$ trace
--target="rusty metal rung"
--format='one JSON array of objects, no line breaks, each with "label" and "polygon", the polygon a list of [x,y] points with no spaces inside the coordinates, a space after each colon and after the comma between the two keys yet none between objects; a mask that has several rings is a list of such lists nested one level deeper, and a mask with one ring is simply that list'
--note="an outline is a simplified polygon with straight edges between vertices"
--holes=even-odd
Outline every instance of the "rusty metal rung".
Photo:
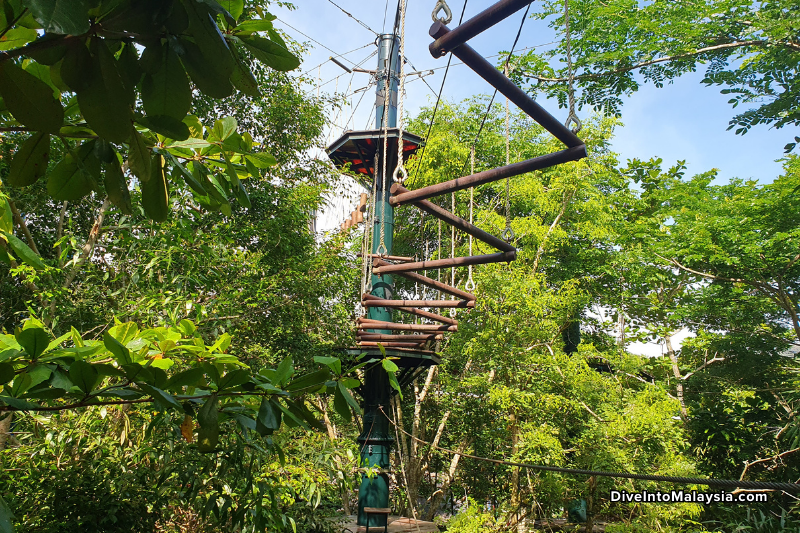
[{"label": "rusty metal rung", "polygon": [[390,308],[409,307],[422,307],[445,308],[475,308],[475,300],[400,300],[382,299],[378,298],[374,299],[368,299],[364,298],[361,303],[366,307],[386,307]]},{"label": "rusty metal rung", "polygon": [[416,270],[426,270],[462,266],[484,264],[513,261],[516,257],[516,251],[511,252],[502,252],[493,254],[459,257],[400,264],[394,264],[383,266],[373,268],[373,274],[380,275],[396,272],[404,272]]},{"label": "rusty metal rung", "polygon": [[[473,294],[456,288],[444,283],[413,272],[403,271],[397,271],[398,275],[405,277],[409,279],[440,291],[465,300],[475,300],[476,296]],[[392,264],[381,260],[374,261],[374,266],[382,267],[391,265]]]}]

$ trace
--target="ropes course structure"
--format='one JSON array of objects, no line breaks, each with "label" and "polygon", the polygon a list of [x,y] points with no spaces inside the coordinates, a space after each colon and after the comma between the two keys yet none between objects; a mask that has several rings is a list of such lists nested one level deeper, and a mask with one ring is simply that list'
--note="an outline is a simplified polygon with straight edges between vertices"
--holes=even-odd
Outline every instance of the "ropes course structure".
[{"label": "ropes course structure", "polygon": [[[470,174],[414,190],[407,189],[405,161],[423,145],[423,139],[406,131],[403,126],[405,34],[406,0],[399,0],[393,33],[380,35],[376,79],[375,130],[347,131],[328,148],[328,155],[339,168],[348,168],[364,188],[372,192],[364,208],[353,211],[343,230],[365,220],[361,254],[361,299],[356,308],[356,348],[349,352],[365,361],[381,360],[395,367],[391,383],[384,365],[367,366],[362,393],[364,410],[362,434],[358,437],[362,464],[379,470],[377,477],[363,477],[359,492],[358,525],[385,527],[385,516],[370,514],[364,510],[384,509],[388,506],[390,451],[395,438],[387,415],[392,393],[413,381],[426,368],[441,362],[437,353],[429,348],[441,342],[446,334],[458,331],[457,310],[476,307],[474,265],[512,262],[518,257],[510,222],[510,178],[587,157],[586,145],[576,134],[549,113],[509,79],[509,61],[522,31],[522,23],[502,72],[471,48],[466,42],[524,8],[523,24],[532,0],[502,0],[451,30],[446,25],[452,15],[445,0],[438,0],[432,14],[434,21],[429,32],[434,41],[428,48],[436,59],[451,53],[505,97],[565,145],[563,150],[512,164],[508,139],[506,146],[507,160],[505,166],[474,172],[475,142],[470,152]],[[392,255],[394,231],[394,209],[412,205],[424,217],[431,216],[439,222],[438,258],[430,259],[425,251],[421,258]],[[469,221],[456,215],[455,192],[506,179],[505,229],[499,238],[474,225],[474,194],[470,192]],[[394,293],[394,276],[402,277],[415,284],[413,299],[397,299]],[[470,236],[469,256],[455,256],[456,231]],[[450,257],[442,258],[441,223],[450,225]],[[457,286],[455,268],[469,267],[465,291]],[[473,255],[475,238],[497,250],[493,253]],[[430,200],[450,194],[450,211]],[[437,300],[419,295],[419,285],[438,292]],[[410,314],[413,320],[404,323],[399,316]],[[427,270],[437,270],[436,280],[428,275]],[[449,277],[441,271],[450,268]]]},{"label": "ropes course structure", "polygon": [[[501,73],[466,43],[470,39],[530,4],[524,0],[504,0],[490,7],[453,30],[448,29],[439,19],[431,26],[430,35],[436,39],[429,47],[434,57],[440,57],[450,52],[483,78],[499,92],[552,134],[566,146],[565,150],[510,164],[510,152],[507,145],[507,165],[483,171],[415,190],[408,190],[401,181],[392,184],[389,202],[394,207],[410,205],[469,235],[497,249],[497,253],[421,261],[393,261],[386,258],[373,258],[373,273],[379,275],[396,274],[453,296],[456,300],[394,300],[378,299],[364,293],[362,301],[363,307],[395,307],[406,311],[427,308],[475,308],[476,297],[473,293],[457,289],[452,276],[449,285],[416,273],[420,270],[428,270],[513,261],[516,257],[516,248],[512,245],[513,235],[510,224],[508,181],[512,177],[535,170],[540,170],[587,156],[585,144],[570,130],[558,121],[512,82],[507,75],[508,69]],[[506,178],[506,227],[501,238],[487,233],[468,221],[430,201],[431,198],[494,182]],[[425,331],[424,335],[386,335],[372,333],[367,326],[376,324],[367,319],[359,319],[359,337],[363,340],[387,342],[387,346],[406,347],[410,344],[420,346],[429,341],[440,339],[444,332],[457,331],[457,321],[445,321],[445,325],[439,326],[384,323],[382,328],[397,331]],[[442,316],[437,316],[427,318],[442,323]]]}]

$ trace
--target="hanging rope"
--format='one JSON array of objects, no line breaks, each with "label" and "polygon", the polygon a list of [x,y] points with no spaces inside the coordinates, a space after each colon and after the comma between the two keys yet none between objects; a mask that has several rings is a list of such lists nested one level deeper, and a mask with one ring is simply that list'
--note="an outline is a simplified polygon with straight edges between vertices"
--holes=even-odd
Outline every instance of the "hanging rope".
[{"label": "hanging rope", "polygon": [[[455,257],[455,226],[451,226],[451,249],[450,258]],[[455,193],[451,193],[451,212],[455,213],[456,208],[455,197]],[[455,274],[455,267],[451,267],[451,286],[456,287]],[[456,308],[451,308],[449,313],[451,318],[455,318],[457,314]],[[455,296],[451,295],[451,300],[455,300]]]},{"label": "hanging rope", "polygon": [[408,176],[407,172],[404,166],[403,124],[404,122],[403,111],[405,88],[404,55],[406,0],[401,0],[400,5],[400,9],[401,29],[400,33],[399,80],[398,106],[397,117],[399,132],[397,148],[397,165],[393,173],[393,180],[403,184]]},{"label": "hanging rope", "polygon": [[385,68],[384,97],[383,114],[382,118],[383,134],[383,156],[381,162],[381,170],[382,174],[381,183],[381,208],[379,245],[376,251],[376,255],[383,256],[388,255],[388,250],[385,243],[385,227],[386,199],[382,197],[386,195],[386,170],[388,143],[388,118],[390,94],[390,86],[391,56],[394,55],[390,52],[389,58]]},{"label": "hanging rope", "polygon": [[[475,290],[476,285],[473,279],[473,265],[468,265],[468,278],[465,287],[466,291],[471,292]],[[474,202],[474,187],[470,187],[469,218],[470,225],[474,224],[473,216]],[[474,175],[475,171],[475,149],[474,145],[471,149],[470,159],[471,163],[471,175]],[[473,257],[473,235],[469,234],[469,256]]]},{"label": "hanging rope", "polygon": [[571,40],[569,20],[569,0],[564,0],[564,8],[566,47],[566,55],[568,71],[568,89],[569,115],[564,125],[568,127],[573,124],[572,130],[576,135],[582,128],[582,124],[575,111],[574,80],[574,71],[571,54]]},{"label": "hanging rope", "polygon": [[[372,244],[374,241],[374,229],[377,213],[377,180],[373,179],[373,185],[371,201],[371,206],[369,215],[368,228],[369,235],[366,237],[367,241],[367,248],[369,252],[365,257],[368,266],[367,268],[366,285],[364,293],[371,293],[373,287],[372,282],[374,262],[372,256]],[[373,168],[377,173],[378,157],[377,150],[373,162]]]},{"label": "hanging rope", "polygon": [[[501,236],[506,242],[510,242],[515,239],[515,235],[511,227],[510,208],[510,177],[507,177],[505,191],[506,195],[505,200],[505,229]],[[510,117],[509,100],[506,96],[505,117],[505,137],[506,159],[506,166],[510,165]],[[505,75],[508,76],[509,70],[508,59],[504,70]]]}]

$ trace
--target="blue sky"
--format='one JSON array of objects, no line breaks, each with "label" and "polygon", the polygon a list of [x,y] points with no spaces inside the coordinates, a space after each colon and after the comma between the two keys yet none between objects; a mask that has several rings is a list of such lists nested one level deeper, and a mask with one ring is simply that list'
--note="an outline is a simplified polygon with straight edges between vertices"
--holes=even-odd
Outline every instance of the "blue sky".
[{"label": "blue sky", "polygon": [[[720,180],[726,182],[733,177],[770,182],[781,172],[781,165],[775,161],[783,156],[783,147],[799,131],[788,128],[777,130],[760,125],[743,137],[725,129],[734,113],[726,98],[717,88],[700,85],[702,75],[698,73],[681,78],[661,89],[649,85],[625,100],[622,110],[623,128],[619,129],[612,146],[622,159],[662,157],[667,165],[685,158],[691,175],[715,168],[720,169]],[[307,0],[298,3],[295,11],[273,6],[272,11],[278,18],[276,25],[300,41],[308,42],[312,46],[299,69],[324,83],[319,92],[343,92],[365,87],[370,79],[368,74],[350,75],[328,60],[333,51],[345,56],[339,60],[351,67],[373,53],[375,35],[327,0]],[[406,22],[406,56],[418,70],[438,69],[425,79],[435,91],[439,90],[447,58],[432,58],[427,47],[431,40],[428,34],[434,0],[409,0]],[[396,0],[382,1],[334,0],[337,4],[377,32],[390,31],[394,18]],[[510,48],[522,18],[521,11],[469,42],[484,56],[494,55]],[[490,87],[466,67],[457,65],[450,68],[443,94],[446,99],[456,101],[478,94],[490,93]],[[363,94],[361,104],[354,114],[348,106],[338,115],[338,125],[350,129],[373,128],[370,116],[374,102],[374,87],[352,96],[354,105]],[[545,44],[538,49],[551,48],[559,36],[542,21],[527,19],[516,50]],[[430,105],[436,97],[423,81],[417,80],[407,84],[406,112],[414,115],[422,105]],[[490,0],[468,0],[465,20],[489,6]],[[551,100],[542,104],[559,119],[566,119],[567,112]],[[455,17],[451,27],[455,26],[463,5],[461,1],[451,0],[450,5]],[[372,56],[361,68],[375,69],[377,60]],[[328,138],[333,141],[342,131],[335,128]],[[591,114],[591,110],[583,109],[578,114],[584,118]],[[306,87],[310,92],[317,93],[316,83]],[[304,33],[319,42],[314,42],[299,32]]]}]

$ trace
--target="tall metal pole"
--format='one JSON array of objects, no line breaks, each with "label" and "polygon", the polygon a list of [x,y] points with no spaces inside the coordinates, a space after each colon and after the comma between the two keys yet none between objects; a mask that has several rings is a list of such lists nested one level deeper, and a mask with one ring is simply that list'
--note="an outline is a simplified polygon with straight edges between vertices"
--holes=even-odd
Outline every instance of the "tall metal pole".
[{"label": "tall metal pole", "polygon": [[[389,483],[390,453],[393,440],[387,415],[390,411],[390,386],[386,372],[379,365],[367,371],[365,378],[363,429],[358,439],[362,467],[379,470],[376,477],[363,472],[359,492],[358,525],[383,528],[388,520],[385,515],[366,515],[364,507],[388,508],[389,504]],[[397,126],[397,110],[399,51],[399,37],[393,34],[384,34],[379,37],[379,45],[376,102],[376,129],[393,128]],[[377,196],[375,206],[372,254],[379,253],[382,236],[385,249],[380,251],[388,255],[392,253],[394,221],[394,209],[389,203],[390,190],[396,155],[396,148],[379,146],[375,175]],[[372,295],[391,300],[393,292],[393,279],[391,275],[372,275]],[[382,307],[369,307],[367,318],[392,323],[391,309]],[[377,333],[391,334],[390,330],[371,330]],[[388,96],[386,92],[386,81],[388,77],[389,83]],[[389,98],[387,107],[385,98]],[[384,152],[388,156],[383,159]]]}]

